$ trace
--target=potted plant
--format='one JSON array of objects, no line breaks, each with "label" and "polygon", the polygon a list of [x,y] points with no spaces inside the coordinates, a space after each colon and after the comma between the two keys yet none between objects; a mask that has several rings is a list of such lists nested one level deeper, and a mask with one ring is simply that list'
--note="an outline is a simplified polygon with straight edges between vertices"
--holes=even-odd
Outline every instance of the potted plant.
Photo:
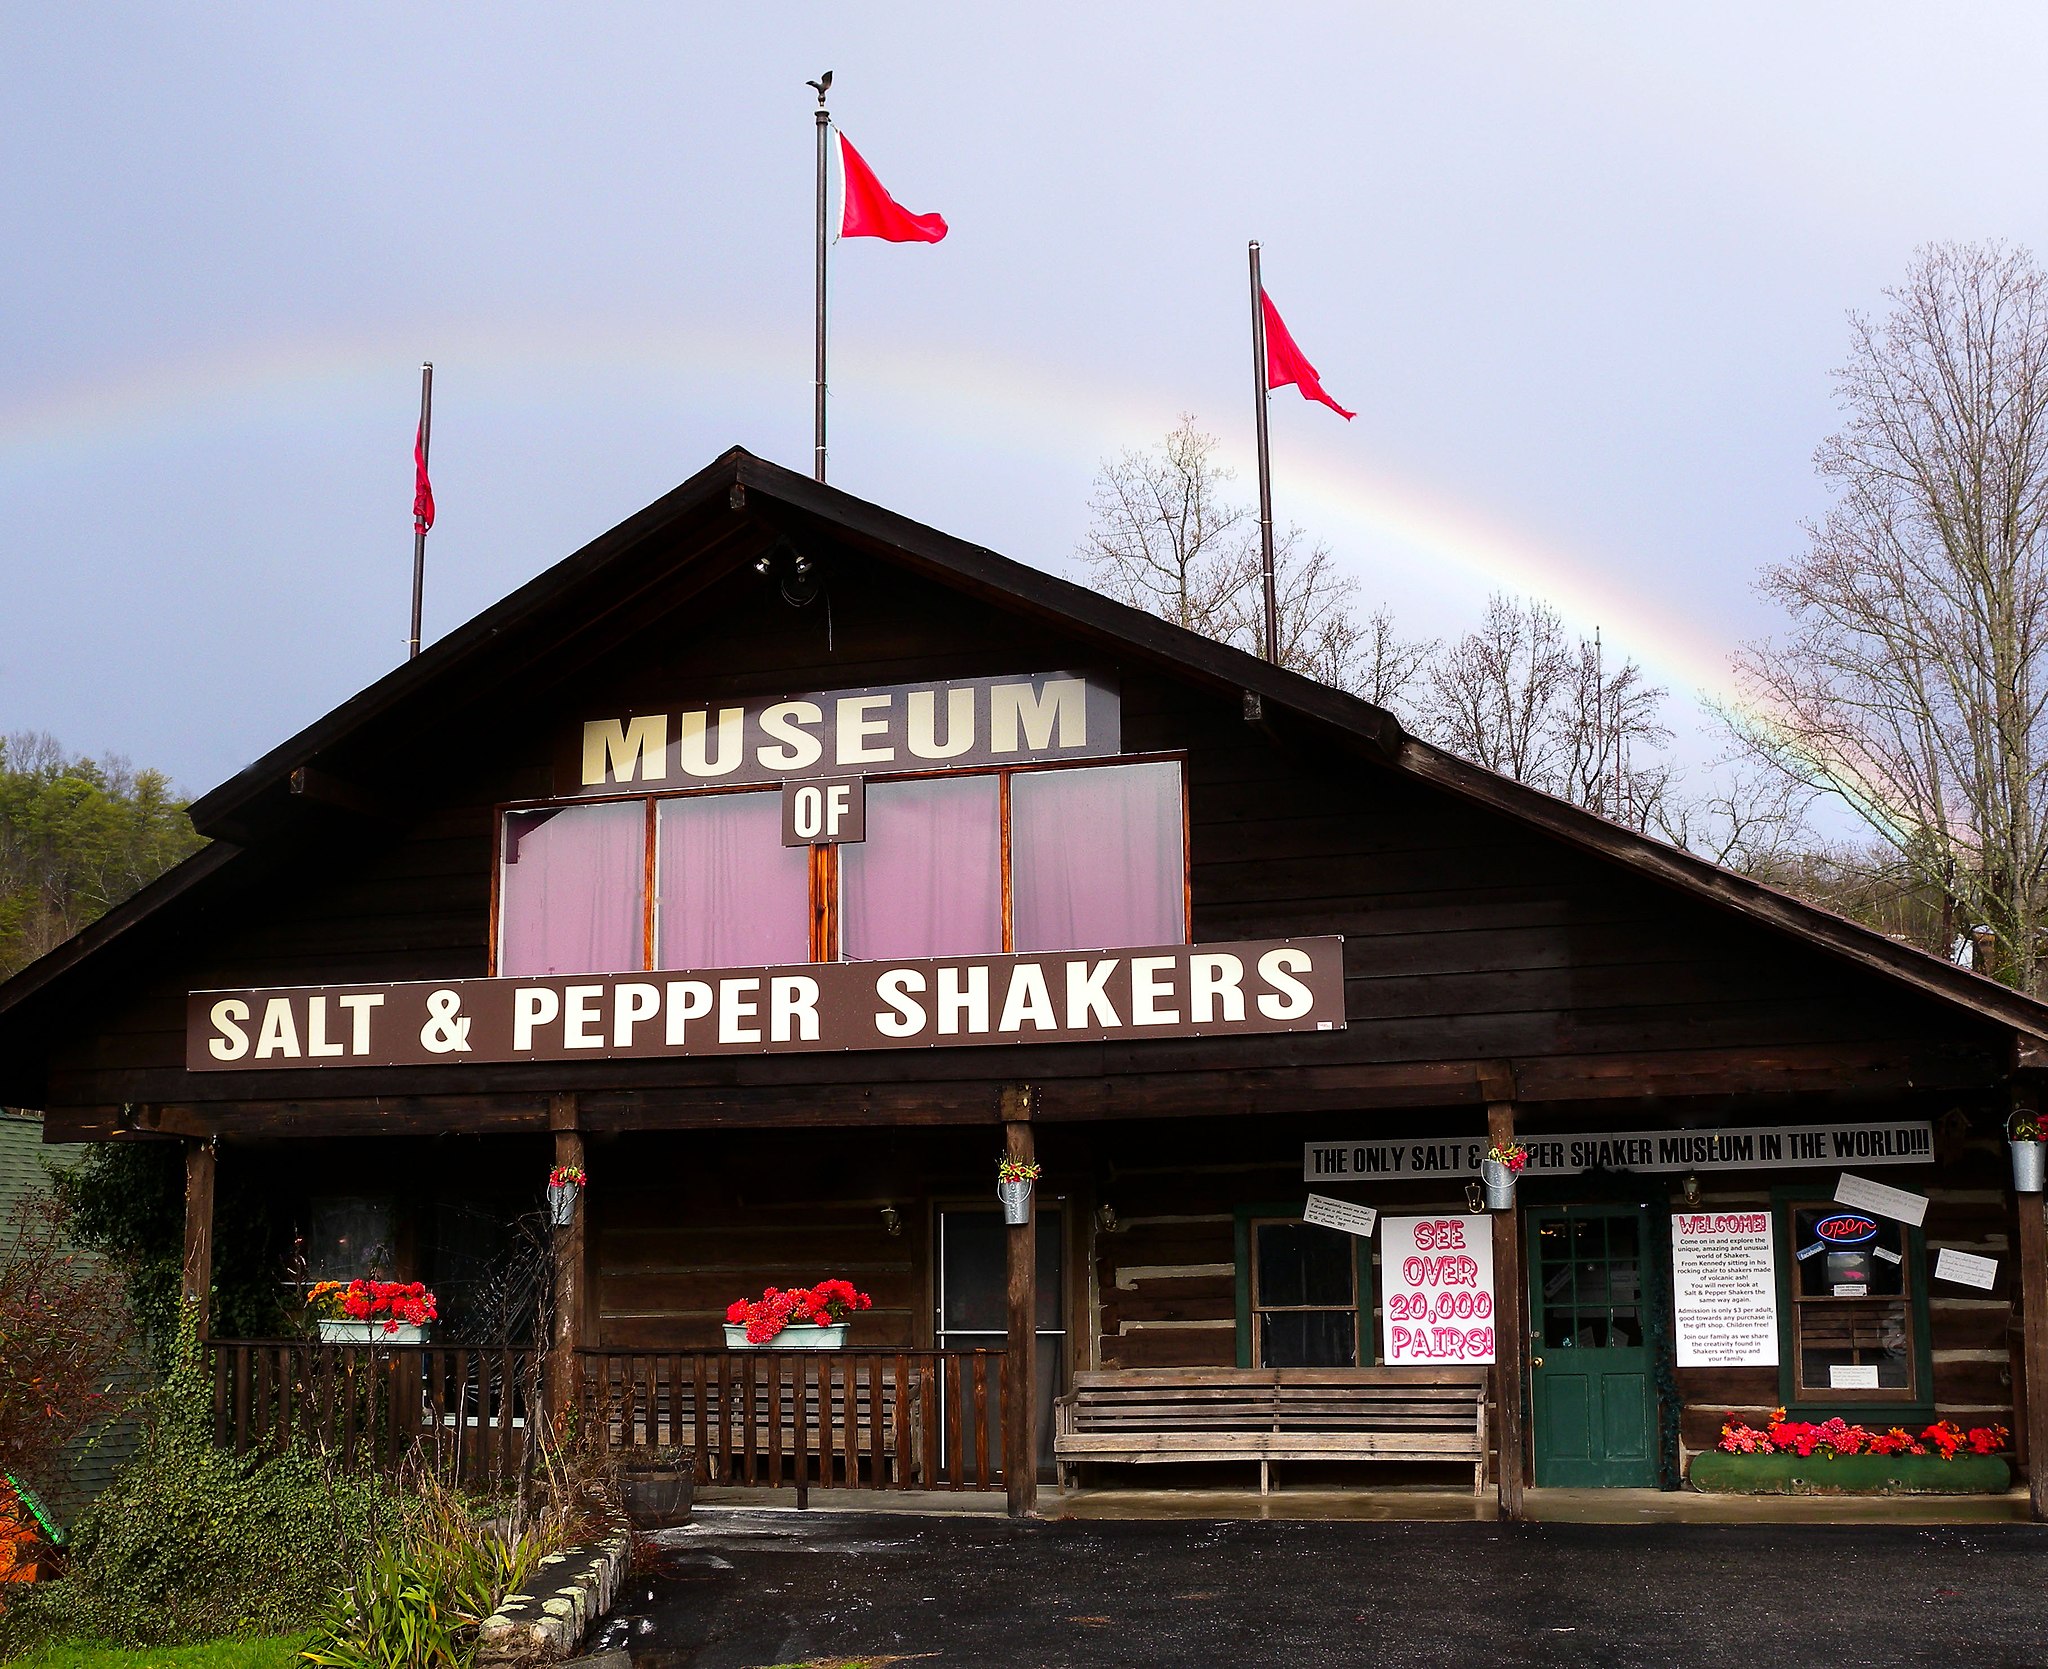
[{"label": "potted plant", "polygon": [[587,1174],[582,1167],[574,1165],[557,1165],[549,1174],[547,1192],[550,1221],[553,1226],[564,1227],[571,1225],[580,1193],[587,1185]]},{"label": "potted plant", "polygon": [[2044,1188],[2044,1169],[2048,1169],[2048,1119],[2037,1113],[2022,1113],[2015,1116],[2009,1128],[2009,1144],[2016,1191],[2022,1193],[2042,1193]]},{"label": "potted plant", "polygon": [[1819,1423],[1791,1418],[1780,1408],[1761,1430],[1734,1419],[1725,1424],[1717,1447],[1693,1456],[1688,1475],[1694,1488],[1707,1492],[1806,1495],[1887,1494],[2001,1494],[2010,1487],[2010,1469],[2002,1454],[2009,1442],[2008,1429],[1996,1425],[1964,1429],[1944,1419],[1913,1433],[1900,1426],[1878,1431],[1834,1417]]},{"label": "potted plant", "polygon": [[424,1341],[426,1329],[438,1317],[434,1294],[421,1283],[386,1282],[357,1279],[346,1283],[330,1280],[317,1282],[308,1295],[320,1340],[325,1343],[416,1344]]},{"label": "potted plant", "polygon": [[1527,1148],[1514,1140],[1503,1143],[1495,1143],[1481,1163],[1481,1177],[1488,1209],[1498,1211],[1513,1209],[1516,1179],[1528,1162]]},{"label": "potted plant", "polygon": [[997,1194],[1003,1206],[1005,1223],[1012,1226],[1026,1225],[1030,1220],[1030,1202],[1033,1186],[1041,1173],[1041,1166],[1035,1161],[1023,1161],[1005,1157],[999,1160]]},{"label": "potted plant", "polygon": [[622,1504],[635,1530],[650,1531],[674,1527],[689,1521],[693,1507],[695,1460],[693,1449],[663,1446],[627,1449],[621,1457],[620,1482]]},{"label": "potted plant", "polygon": [[810,1288],[766,1288],[760,1300],[737,1299],[726,1311],[725,1335],[728,1349],[838,1349],[844,1346],[851,1315],[872,1308],[872,1298],[841,1279],[827,1279]]}]

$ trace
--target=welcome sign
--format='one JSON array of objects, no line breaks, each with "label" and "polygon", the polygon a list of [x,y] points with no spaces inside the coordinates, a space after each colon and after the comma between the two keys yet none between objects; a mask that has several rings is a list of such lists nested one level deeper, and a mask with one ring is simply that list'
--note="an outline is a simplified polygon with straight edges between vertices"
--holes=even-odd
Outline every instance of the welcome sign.
[{"label": "welcome sign", "polygon": [[194,1072],[661,1058],[1234,1035],[1343,1029],[1342,938],[1331,936],[1145,949],[790,965],[783,967],[192,992],[187,1003],[187,1067]]}]

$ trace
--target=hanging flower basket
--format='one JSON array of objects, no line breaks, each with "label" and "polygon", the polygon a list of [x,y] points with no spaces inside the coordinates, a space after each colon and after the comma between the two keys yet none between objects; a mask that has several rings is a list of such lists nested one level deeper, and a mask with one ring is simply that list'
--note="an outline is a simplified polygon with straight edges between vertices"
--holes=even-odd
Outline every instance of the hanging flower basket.
[{"label": "hanging flower basket", "polygon": [[549,1176],[547,1194],[551,1226],[566,1227],[572,1223],[579,1194],[587,1184],[587,1175],[581,1167],[565,1165],[555,1167]]},{"label": "hanging flower basket", "polygon": [[725,1338],[728,1349],[824,1350],[844,1347],[851,1315],[872,1308],[872,1298],[844,1280],[827,1279],[810,1288],[790,1289],[766,1288],[760,1300],[737,1299],[725,1312]]},{"label": "hanging flower basket", "polygon": [[997,1195],[1003,1207],[1005,1223],[1010,1226],[1022,1226],[1030,1223],[1030,1203],[1034,1184],[1041,1172],[1041,1167],[1035,1162],[1004,1158],[999,1161]]},{"label": "hanging flower basket", "polygon": [[2037,1194],[2044,1191],[2044,1172],[2048,1172],[2048,1122],[2037,1115],[2023,1115],[2015,1120],[2009,1130],[2009,1144],[2016,1192]]},{"label": "hanging flower basket", "polygon": [[1527,1163],[1527,1149],[1518,1142],[1494,1145],[1481,1163],[1480,1170],[1488,1210],[1509,1211],[1514,1206],[1516,1180]]}]

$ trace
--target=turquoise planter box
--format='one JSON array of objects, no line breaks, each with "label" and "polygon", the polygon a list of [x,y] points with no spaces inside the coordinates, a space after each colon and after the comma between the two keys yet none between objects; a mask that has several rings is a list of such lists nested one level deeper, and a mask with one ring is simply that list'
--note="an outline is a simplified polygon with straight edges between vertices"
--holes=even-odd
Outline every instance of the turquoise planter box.
[{"label": "turquoise planter box", "polygon": [[1787,1495],[2004,1494],[2011,1486],[2010,1468],[2003,1457],[1966,1455],[1945,1461],[1934,1455],[1848,1456],[1745,1455],[1713,1450],[1694,1456],[1688,1473],[1693,1487],[1704,1492]]}]

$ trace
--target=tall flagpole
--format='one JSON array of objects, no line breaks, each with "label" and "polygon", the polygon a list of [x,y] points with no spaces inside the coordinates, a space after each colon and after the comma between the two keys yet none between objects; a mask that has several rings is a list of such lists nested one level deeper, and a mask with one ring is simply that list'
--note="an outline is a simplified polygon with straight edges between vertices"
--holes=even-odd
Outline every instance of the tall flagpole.
[{"label": "tall flagpole", "polygon": [[833,78],[829,70],[818,81],[807,83],[817,89],[816,134],[815,378],[814,391],[814,478],[821,483],[826,480],[828,181],[828,147],[830,119],[825,100]]},{"label": "tall flagpole", "polygon": [[[411,628],[408,644],[408,659],[416,657],[421,647],[424,569],[426,529],[415,512],[415,546],[412,585]],[[425,470],[430,448],[433,365],[430,361],[422,365],[421,398],[418,437],[421,471]]]},{"label": "tall flagpole", "polygon": [[1268,419],[1268,370],[1259,241],[1249,243],[1249,258],[1257,447],[1257,465],[1264,610],[1264,656],[1269,662],[1278,663],[1277,594],[1271,494]]}]

